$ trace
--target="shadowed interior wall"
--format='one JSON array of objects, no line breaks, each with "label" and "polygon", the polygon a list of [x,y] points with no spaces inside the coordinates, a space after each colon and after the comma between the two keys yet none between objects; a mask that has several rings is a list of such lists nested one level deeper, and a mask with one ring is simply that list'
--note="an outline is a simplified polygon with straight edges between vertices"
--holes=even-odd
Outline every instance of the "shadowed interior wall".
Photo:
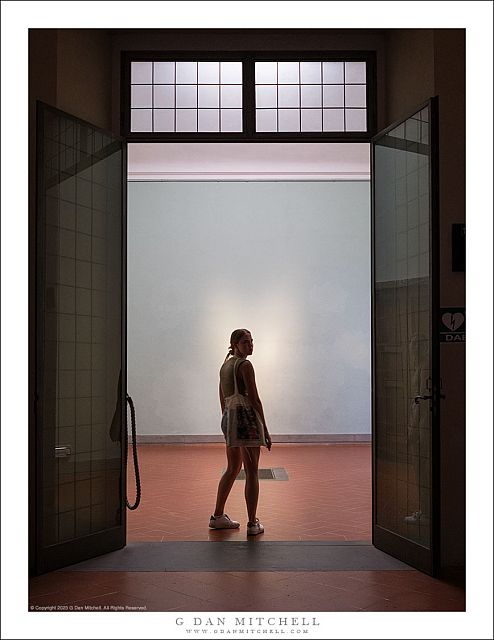
[{"label": "shadowed interior wall", "polygon": [[369,182],[291,182],[144,183],[128,183],[128,389],[135,402],[140,435],[221,435],[218,393],[218,371],[226,354],[231,331],[241,326],[252,330],[255,346],[252,358],[268,424],[273,434],[370,434],[370,191]]},{"label": "shadowed interior wall", "polygon": [[112,79],[111,56],[111,43],[108,32],[103,29],[58,29],[57,107],[106,130],[111,132],[111,91]]}]

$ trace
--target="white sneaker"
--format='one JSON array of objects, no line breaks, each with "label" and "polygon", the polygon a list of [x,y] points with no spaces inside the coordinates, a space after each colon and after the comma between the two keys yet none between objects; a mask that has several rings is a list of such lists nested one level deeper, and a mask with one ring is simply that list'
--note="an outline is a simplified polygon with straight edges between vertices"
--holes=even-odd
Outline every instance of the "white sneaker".
[{"label": "white sneaker", "polygon": [[221,516],[217,516],[211,515],[209,526],[210,529],[232,529],[240,527],[240,523],[236,521],[231,520],[226,514],[222,514]]},{"label": "white sneaker", "polygon": [[404,521],[410,524],[418,523],[422,515],[422,511],[418,510],[420,511],[416,511],[411,515],[404,517]]},{"label": "white sneaker", "polygon": [[264,528],[262,524],[260,522],[258,518],[253,522],[249,522],[247,525],[247,535],[256,535],[264,532]]}]

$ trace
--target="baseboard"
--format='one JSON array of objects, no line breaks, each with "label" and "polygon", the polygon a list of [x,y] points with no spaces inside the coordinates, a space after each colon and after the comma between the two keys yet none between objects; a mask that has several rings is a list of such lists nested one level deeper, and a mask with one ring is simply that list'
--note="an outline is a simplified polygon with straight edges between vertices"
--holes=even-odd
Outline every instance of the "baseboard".
[{"label": "baseboard", "polygon": [[[275,443],[334,443],[332,444],[362,443],[366,444],[371,442],[371,434],[295,434],[278,435],[272,434],[272,441]],[[183,444],[206,443],[224,443],[224,438],[220,435],[137,435],[137,444]]]}]

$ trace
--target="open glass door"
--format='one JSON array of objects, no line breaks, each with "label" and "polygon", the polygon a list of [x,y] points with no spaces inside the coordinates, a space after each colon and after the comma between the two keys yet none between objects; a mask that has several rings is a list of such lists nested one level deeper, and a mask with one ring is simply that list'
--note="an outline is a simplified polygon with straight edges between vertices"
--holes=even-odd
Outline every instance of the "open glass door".
[{"label": "open glass door", "polygon": [[35,511],[36,546],[35,571],[41,574],[124,546],[126,530],[125,494],[126,320],[126,212],[126,147],[124,141],[70,115],[38,102],[37,109],[36,350],[36,454]]},{"label": "open glass door", "polygon": [[378,548],[427,573],[435,574],[438,560],[439,488],[439,403],[440,399],[439,348],[435,320],[438,316],[439,276],[437,169],[437,99],[432,99],[407,118],[375,136],[372,145],[372,202],[373,300],[372,304],[373,434],[373,544]]}]

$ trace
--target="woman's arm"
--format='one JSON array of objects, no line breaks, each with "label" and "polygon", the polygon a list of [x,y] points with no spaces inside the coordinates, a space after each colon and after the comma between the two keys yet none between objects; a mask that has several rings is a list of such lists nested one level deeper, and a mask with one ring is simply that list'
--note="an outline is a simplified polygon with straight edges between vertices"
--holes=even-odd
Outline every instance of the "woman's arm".
[{"label": "woman's arm", "polygon": [[255,380],[255,375],[253,365],[247,360],[242,364],[241,371],[247,393],[252,405],[261,418],[264,426],[267,447],[269,451],[271,447],[271,438],[268,431],[264,415],[262,403],[259,396]]},{"label": "woman's arm", "polygon": [[224,412],[225,408],[225,404],[224,397],[221,386],[221,382],[220,381],[219,388],[219,394],[221,409],[222,415]]}]

